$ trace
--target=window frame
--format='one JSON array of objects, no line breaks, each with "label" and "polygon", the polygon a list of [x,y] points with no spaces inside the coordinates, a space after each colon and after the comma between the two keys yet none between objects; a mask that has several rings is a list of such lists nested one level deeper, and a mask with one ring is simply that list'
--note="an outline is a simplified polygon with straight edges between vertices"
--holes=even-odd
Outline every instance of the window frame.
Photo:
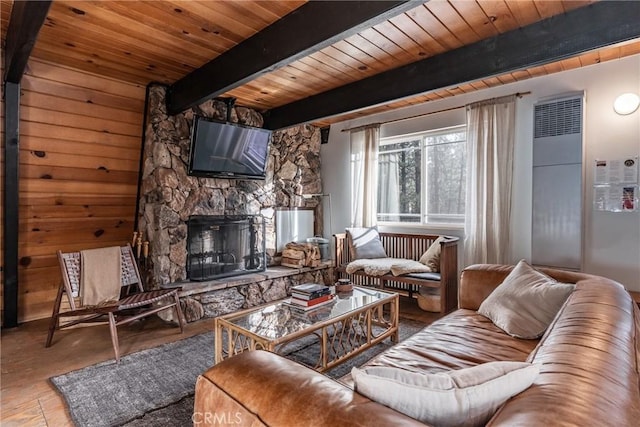
[{"label": "window frame", "polygon": [[[421,162],[421,186],[424,190],[420,196],[420,222],[403,222],[378,220],[379,211],[375,213],[377,222],[380,226],[398,228],[412,228],[435,229],[460,230],[464,229],[464,224],[466,219],[464,214],[462,215],[463,223],[441,222],[434,223],[425,221],[427,218],[442,215],[449,217],[454,215],[436,214],[428,214],[427,209],[428,197],[426,193],[428,186],[428,178],[427,167],[428,159],[427,150],[429,146],[426,141],[428,137],[434,137],[462,131],[466,134],[464,141],[456,141],[466,144],[468,139],[466,133],[466,124],[462,124],[429,130],[380,138],[379,146],[387,145],[417,138],[420,138]],[[434,144],[430,146],[443,145],[444,144]],[[382,152],[378,148],[378,155]]]}]

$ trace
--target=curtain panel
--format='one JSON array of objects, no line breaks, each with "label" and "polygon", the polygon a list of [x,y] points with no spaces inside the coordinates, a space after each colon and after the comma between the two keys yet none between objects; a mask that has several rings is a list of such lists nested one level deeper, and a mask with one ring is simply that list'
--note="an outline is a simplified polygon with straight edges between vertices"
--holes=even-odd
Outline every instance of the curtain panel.
[{"label": "curtain panel", "polygon": [[378,162],[378,187],[377,191],[379,212],[387,215],[380,219],[386,221],[394,221],[399,222],[401,219],[398,214],[400,211],[400,195],[399,191],[400,187],[399,157],[398,153],[379,153]]},{"label": "curtain panel", "polygon": [[351,217],[351,225],[357,227],[370,227],[376,225],[377,191],[378,163],[377,159],[379,144],[379,125],[374,125],[356,131],[352,131],[350,135],[351,165],[351,192],[352,196]]},{"label": "curtain panel", "polygon": [[504,264],[509,263],[511,198],[512,190],[514,142],[515,136],[515,106],[516,94],[506,97],[491,99],[467,105],[467,139],[468,143],[464,257],[465,265],[480,263],[491,263]]}]

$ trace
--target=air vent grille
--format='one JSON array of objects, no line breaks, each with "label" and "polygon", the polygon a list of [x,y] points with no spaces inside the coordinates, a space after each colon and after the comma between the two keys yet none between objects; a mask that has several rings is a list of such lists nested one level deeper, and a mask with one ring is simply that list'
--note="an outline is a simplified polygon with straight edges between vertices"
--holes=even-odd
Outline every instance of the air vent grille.
[{"label": "air vent grille", "polygon": [[554,136],[581,133],[582,113],[582,98],[573,98],[536,105],[534,115],[535,125],[534,138],[550,137]]}]

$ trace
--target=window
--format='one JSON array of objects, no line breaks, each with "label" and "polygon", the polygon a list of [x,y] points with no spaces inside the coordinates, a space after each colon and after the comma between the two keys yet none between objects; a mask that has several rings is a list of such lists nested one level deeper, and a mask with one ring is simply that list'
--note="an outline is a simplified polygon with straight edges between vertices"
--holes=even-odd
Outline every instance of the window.
[{"label": "window", "polygon": [[455,127],[415,134],[380,139],[378,158],[378,195],[377,218],[378,222],[429,224],[463,224],[465,207],[466,153],[466,130],[464,125]]}]

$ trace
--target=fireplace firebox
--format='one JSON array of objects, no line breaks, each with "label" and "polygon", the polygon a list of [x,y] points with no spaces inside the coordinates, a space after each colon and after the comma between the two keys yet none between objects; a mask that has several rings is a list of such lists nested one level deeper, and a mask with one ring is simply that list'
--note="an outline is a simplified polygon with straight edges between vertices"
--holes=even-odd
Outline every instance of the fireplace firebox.
[{"label": "fireplace firebox", "polygon": [[210,280],[255,272],[264,271],[266,267],[264,218],[258,215],[214,215],[212,216],[191,216],[188,221],[187,250],[187,272],[190,280],[197,281]]}]

